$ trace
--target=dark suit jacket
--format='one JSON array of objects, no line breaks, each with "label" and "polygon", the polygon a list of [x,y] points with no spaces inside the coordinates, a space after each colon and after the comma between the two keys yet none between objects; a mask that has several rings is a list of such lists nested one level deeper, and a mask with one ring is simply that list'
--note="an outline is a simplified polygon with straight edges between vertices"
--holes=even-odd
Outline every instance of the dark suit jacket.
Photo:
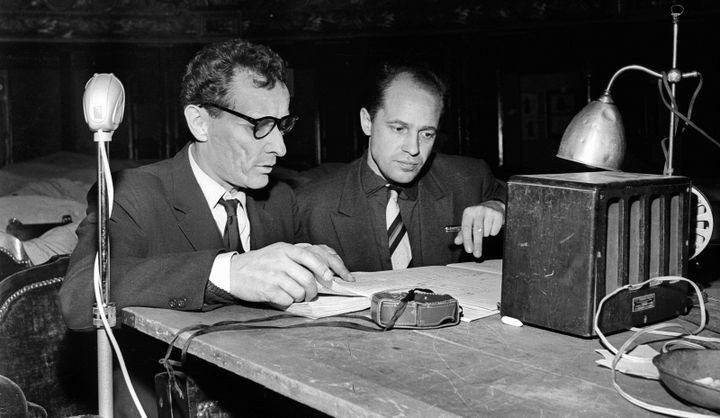
[{"label": "dark suit jacket", "polygon": [[[174,158],[135,169],[119,172],[115,179],[115,203],[109,224],[110,244],[110,301],[116,303],[118,310],[126,306],[163,307],[184,310],[199,310],[204,308],[204,294],[210,271],[216,255],[223,251],[222,239],[202,192],[190,169],[187,145]],[[88,329],[91,325],[93,297],[92,287],[94,258],[97,250],[97,236],[98,220],[96,191],[92,190],[88,195],[88,215],[78,228],[79,243],[72,255],[68,271],[59,295],[64,318],[71,329]],[[295,196],[290,187],[282,183],[271,183],[265,189],[247,192],[247,210],[251,228],[251,245],[254,250],[279,241],[292,242],[294,233],[293,219],[296,206]]]},{"label": "dark suit jacket", "polygon": [[[370,209],[361,184],[361,168],[368,157],[364,156],[326,178],[303,186],[297,191],[299,228],[297,240],[317,244],[325,244],[336,250],[351,271],[375,271],[392,269],[388,248],[378,248],[373,235],[378,231],[370,231]],[[444,225],[460,224],[464,208],[492,199],[506,200],[506,191],[504,183],[496,179],[484,161],[465,157],[436,154],[427,163],[416,179],[418,190],[418,205],[420,225],[420,237],[411,238],[412,244],[413,266],[442,265],[459,261],[464,253],[461,247],[453,244],[454,234],[444,233]],[[383,218],[378,224],[386,223]]]}]

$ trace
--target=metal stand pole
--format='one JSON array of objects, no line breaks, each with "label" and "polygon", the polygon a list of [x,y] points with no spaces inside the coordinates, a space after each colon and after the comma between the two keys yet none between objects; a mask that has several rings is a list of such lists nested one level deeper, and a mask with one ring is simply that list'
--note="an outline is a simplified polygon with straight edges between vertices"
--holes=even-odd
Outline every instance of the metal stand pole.
[{"label": "metal stand pole", "polygon": [[110,294],[109,255],[110,249],[108,224],[110,214],[109,207],[110,199],[108,193],[105,172],[109,171],[107,153],[107,149],[113,133],[118,127],[123,118],[125,97],[123,85],[112,73],[96,74],[86,84],[83,96],[83,108],[86,123],[94,134],[93,138],[97,146],[97,184],[98,220],[97,243],[98,250],[97,259],[97,272],[94,265],[92,288],[95,299],[92,315],[97,334],[98,396],[99,415],[108,418],[113,418],[113,355],[111,341],[112,333],[110,329],[116,325],[116,312],[114,304],[110,303]]},{"label": "metal stand pole", "polygon": [[100,316],[99,310],[102,309],[111,327],[115,325],[115,308],[113,304],[109,304],[109,245],[108,222],[109,217],[108,198],[104,168],[105,162],[103,156],[105,150],[101,147],[106,147],[105,135],[101,132],[96,132],[95,137],[98,148],[98,228],[99,267],[101,282],[101,288],[102,306],[94,308],[94,324],[97,330],[98,398],[99,413],[102,417],[113,418],[113,354],[109,339]]},{"label": "metal stand pole", "polygon": [[102,328],[97,330],[97,346],[98,386],[98,397],[99,415],[103,417],[113,418],[113,356],[112,349],[106,331]]},{"label": "metal stand pole", "polygon": [[[668,149],[667,164],[664,171],[664,174],[669,176],[673,174],[673,164],[674,144],[676,125],[676,116],[671,110],[670,113],[668,143]],[[678,33],[678,22],[680,14],[682,14],[682,5],[679,10],[671,8],[671,15],[673,19],[673,34],[672,57],[672,61],[671,72],[674,71],[679,75],[679,70],[677,70],[677,55]],[[675,79],[671,79],[671,93],[673,100],[676,96],[676,85],[680,78]],[[672,102],[671,106],[675,106]]]}]

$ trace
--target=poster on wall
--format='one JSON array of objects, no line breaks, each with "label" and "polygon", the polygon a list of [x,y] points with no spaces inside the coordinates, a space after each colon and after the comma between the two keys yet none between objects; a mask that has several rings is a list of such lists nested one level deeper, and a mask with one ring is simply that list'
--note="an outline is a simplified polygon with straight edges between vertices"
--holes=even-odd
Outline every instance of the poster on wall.
[{"label": "poster on wall", "polygon": [[525,92],[521,94],[520,110],[521,120],[521,133],[523,141],[533,141],[542,139],[546,137],[546,118],[544,92]]},{"label": "poster on wall", "polygon": [[520,109],[521,137],[522,141],[541,141],[546,140],[559,141],[567,125],[577,111],[578,76],[576,73],[551,73],[549,74],[528,74],[520,77]]}]

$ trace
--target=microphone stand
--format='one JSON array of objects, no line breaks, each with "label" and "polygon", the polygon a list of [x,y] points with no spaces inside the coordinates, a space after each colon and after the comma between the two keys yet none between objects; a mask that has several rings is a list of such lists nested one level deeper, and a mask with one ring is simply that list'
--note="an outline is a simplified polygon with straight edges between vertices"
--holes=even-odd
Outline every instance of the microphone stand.
[{"label": "microphone stand", "polygon": [[109,339],[98,310],[102,309],[111,328],[116,325],[116,314],[115,305],[109,302],[110,283],[109,278],[110,269],[109,262],[110,247],[108,229],[109,209],[107,188],[104,167],[107,144],[111,139],[111,133],[99,131],[94,133],[94,139],[97,143],[98,171],[98,260],[101,283],[102,306],[95,306],[93,310],[93,322],[97,330],[98,398],[99,416],[113,418],[113,354]]},{"label": "microphone stand", "polygon": [[112,74],[96,74],[87,82],[83,99],[83,108],[86,122],[94,133],[93,138],[97,145],[97,170],[98,232],[97,239],[98,251],[95,265],[93,269],[93,293],[95,297],[93,308],[93,322],[97,335],[98,397],[99,416],[113,418],[113,351],[111,343],[111,328],[116,325],[116,307],[110,301],[110,248],[109,235],[110,199],[108,188],[109,167],[107,153],[113,133],[122,120],[124,111],[124,89],[121,82]]}]

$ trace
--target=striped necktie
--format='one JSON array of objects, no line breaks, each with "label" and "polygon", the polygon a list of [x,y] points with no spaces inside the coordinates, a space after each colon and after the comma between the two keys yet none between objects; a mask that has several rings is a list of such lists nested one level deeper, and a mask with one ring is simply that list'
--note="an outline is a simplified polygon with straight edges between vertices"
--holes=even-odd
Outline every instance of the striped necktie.
[{"label": "striped necktie", "polygon": [[227,214],[227,218],[223,236],[225,248],[231,251],[238,251],[240,254],[244,252],[240,237],[240,234],[238,224],[237,209],[239,202],[235,199],[224,200],[226,199],[220,199],[218,203],[224,207]]},{"label": "striped necktie", "polygon": [[387,185],[389,189],[389,197],[386,209],[386,223],[387,227],[390,257],[393,269],[403,269],[408,267],[412,260],[412,255],[408,233],[402,221],[398,200],[398,187]]}]

